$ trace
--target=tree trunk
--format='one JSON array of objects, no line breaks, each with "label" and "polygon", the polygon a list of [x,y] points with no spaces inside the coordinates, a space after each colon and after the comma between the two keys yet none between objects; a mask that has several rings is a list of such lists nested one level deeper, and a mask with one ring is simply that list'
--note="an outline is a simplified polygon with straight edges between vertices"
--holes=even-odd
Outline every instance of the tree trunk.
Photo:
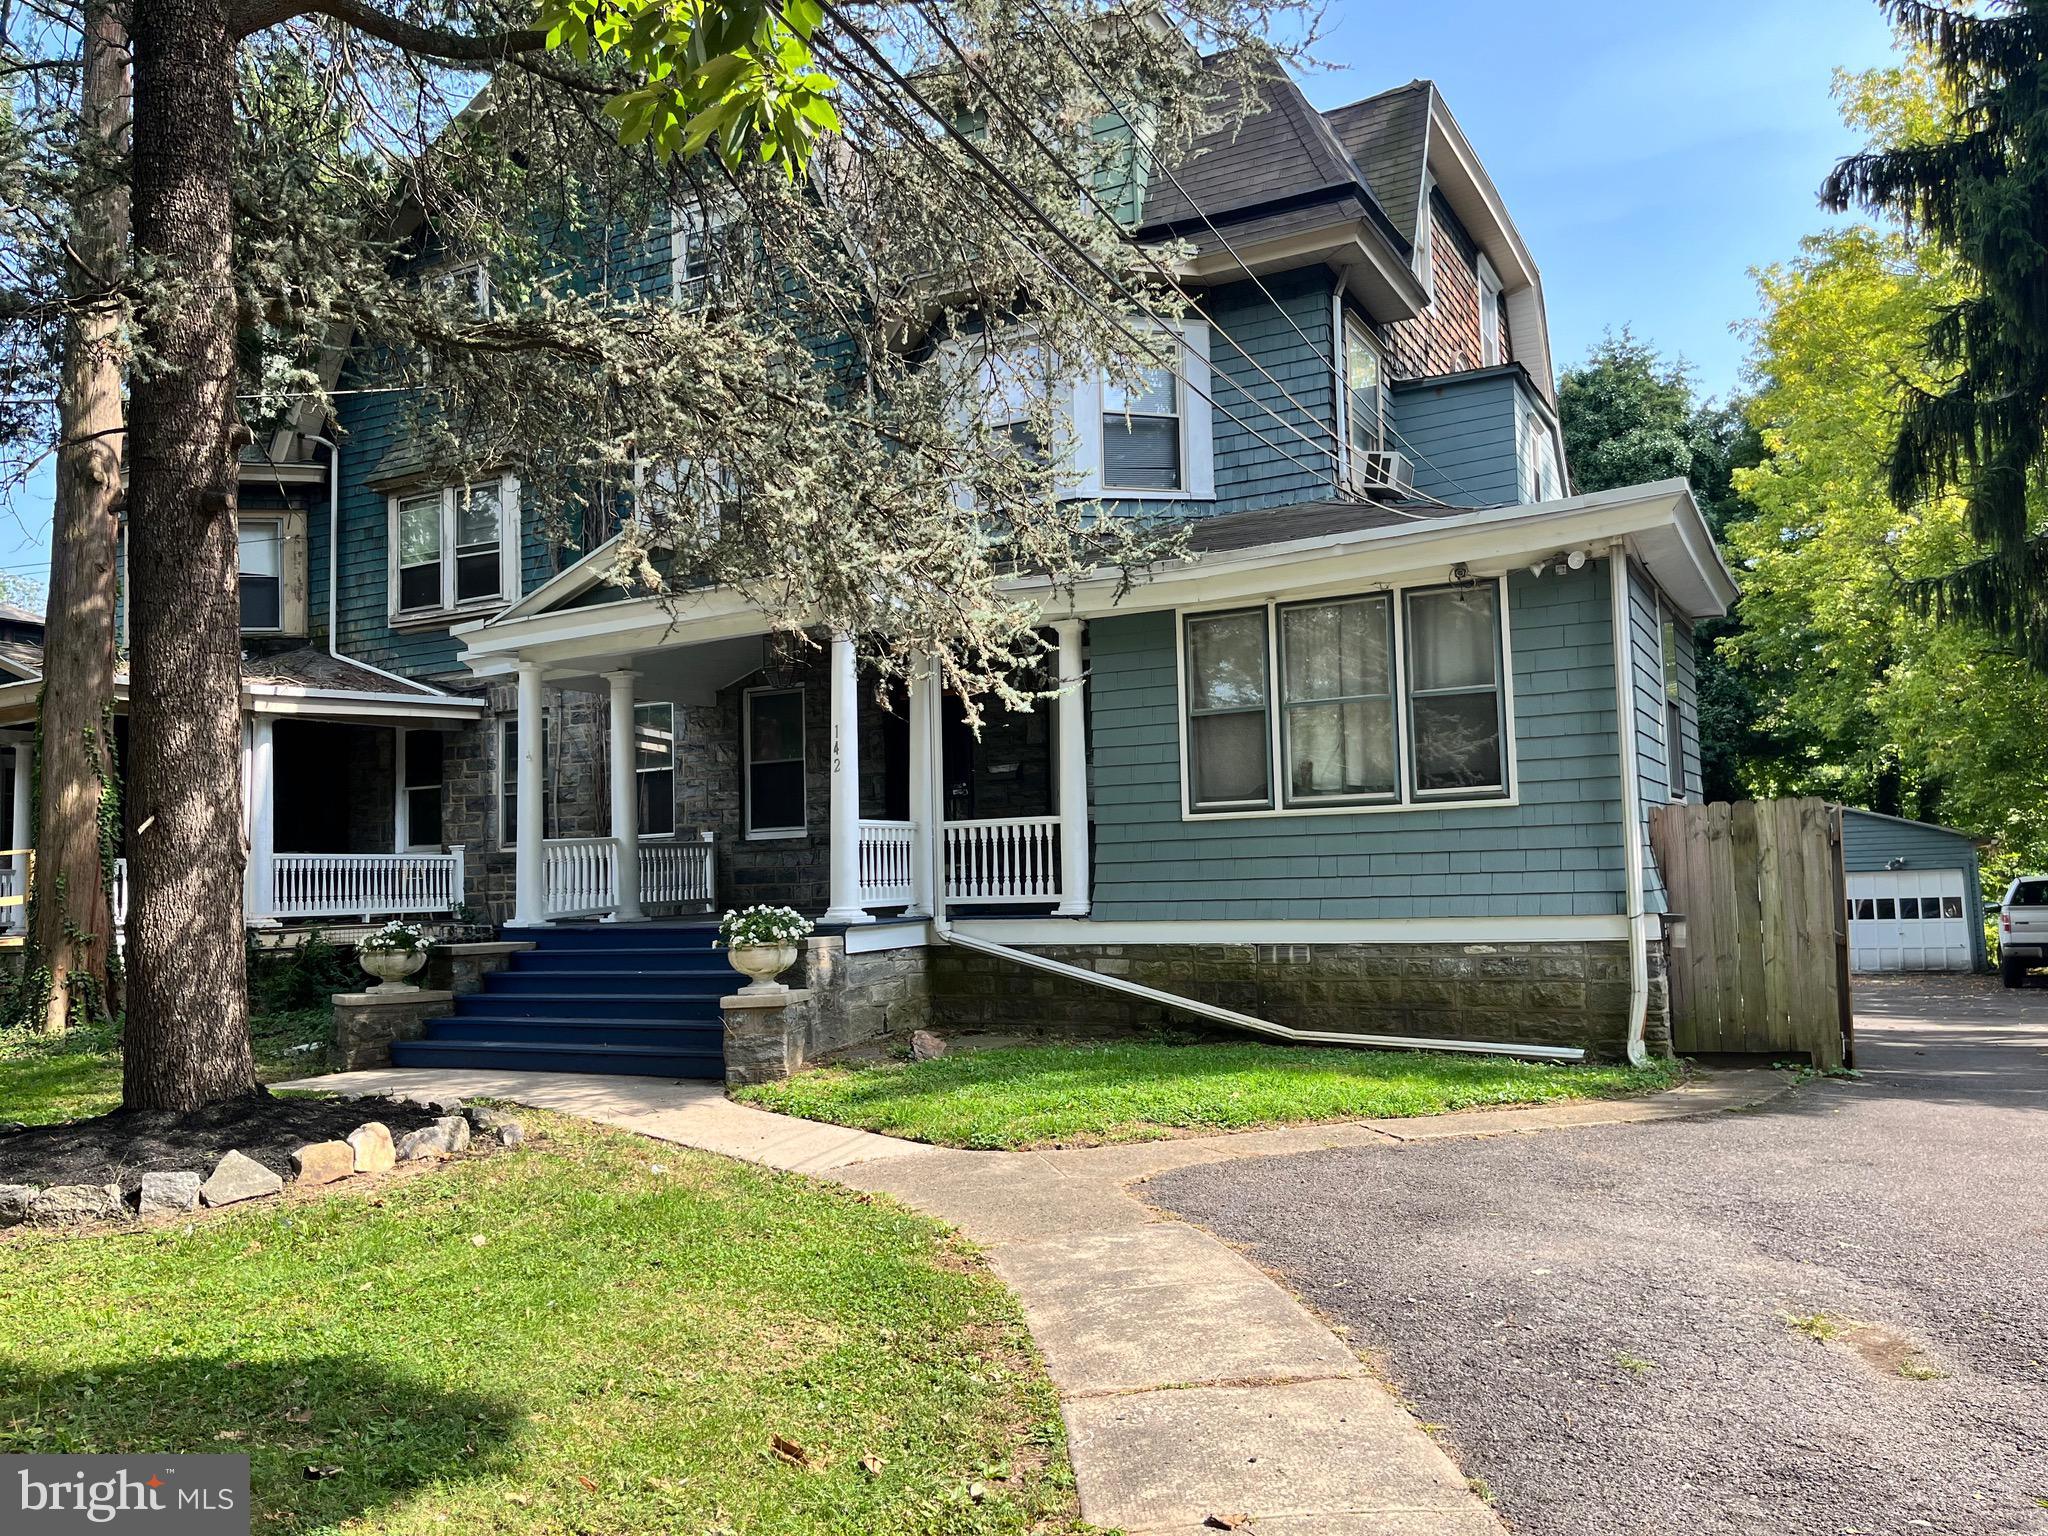
[{"label": "tree trunk", "polygon": [[67,280],[74,304],[65,335],[58,403],[60,425],[38,745],[34,883],[28,942],[15,1011],[21,1022],[55,1032],[70,1023],[106,1019],[114,1007],[113,925],[107,877],[117,796],[111,736],[114,695],[114,644],[122,415],[122,315],[115,289],[125,270],[128,204],[123,151],[128,109],[127,40],[119,12],[108,0],[96,0],[85,11],[79,156],[84,189],[77,201]]},{"label": "tree trunk", "polygon": [[236,35],[225,0],[152,0],[135,8],[134,252],[151,281],[142,334],[153,355],[131,392],[128,596],[132,660],[127,804],[130,892],[123,1103],[130,1108],[186,1110],[256,1088],[247,1021],[242,902],[245,861],[241,787],[235,457],[247,434],[235,418],[235,313],[230,222]]}]

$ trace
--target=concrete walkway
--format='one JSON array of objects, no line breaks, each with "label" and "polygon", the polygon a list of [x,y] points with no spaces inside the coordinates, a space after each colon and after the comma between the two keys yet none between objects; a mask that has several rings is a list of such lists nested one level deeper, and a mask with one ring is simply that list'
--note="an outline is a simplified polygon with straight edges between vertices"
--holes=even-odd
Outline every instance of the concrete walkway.
[{"label": "concrete walkway", "polygon": [[1464,1113],[1421,1120],[1367,1121],[1098,1148],[1012,1153],[952,1151],[799,1120],[732,1103],[713,1085],[565,1074],[398,1070],[341,1074],[279,1087],[499,1099],[569,1113],[663,1140],[888,1194],[955,1226],[988,1251],[993,1268],[1018,1297],[1061,1397],[1084,1519],[1138,1536],[1180,1536],[1238,1527],[1259,1536],[1502,1536],[1504,1528],[1445,1454],[1340,1338],[1270,1277],[1216,1237],[1148,1208],[1130,1187],[1153,1174],[1196,1164],[1336,1148],[1684,1118],[1744,1106],[1776,1093],[1781,1079],[1771,1073],[1722,1073],[1655,1099]]}]

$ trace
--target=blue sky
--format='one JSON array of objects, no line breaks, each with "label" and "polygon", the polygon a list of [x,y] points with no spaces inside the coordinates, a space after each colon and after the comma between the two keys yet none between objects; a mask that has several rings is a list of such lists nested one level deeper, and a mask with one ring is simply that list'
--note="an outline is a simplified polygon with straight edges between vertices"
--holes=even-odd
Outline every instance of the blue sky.
[{"label": "blue sky", "polygon": [[[1333,0],[1319,57],[1333,67],[1303,81],[1313,101],[1325,109],[1419,77],[1433,78],[1494,178],[1543,273],[1558,367],[1576,362],[1607,328],[1624,326],[1694,365],[1702,388],[1719,395],[1738,384],[1746,345],[1730,328],[1757,310],[1750,269],[1795,255],[1799,238],[1824,224],[1814,193],[1833,160],[1854,147],[1828,92],[1834,67],[1867,68],[1892,58],[1891,40],[1872,0],[1726,0],[1714,7],[1639,0],[1557,0],[1537,8],[1519,0]],[[46,558],[51,485],[46,471],[0,514],[0,569],[40,578]]]},{"label": "blue sky", "polygon": [[1722,395],[1738,383],[1747,346],[1729,327],[1757,313],[1751,269],[1793,256],[1800,237],[1826,225],[1814,194],[1831,164],[1855,145],[1829,93],[1833,68],[1863,69],[1892,60],[1891,37],[1872,0],[1725,0],[1714,7],[1646,0],[1553,0],[1543,7],[1497,0],[1451,0],[1404,5],[1384,0],[1333,0],[1319,57],[1337,68],[1304,80],[1312,102],[1325,109],[1418,77],[1433,78],[1490,172],[1544,276],[1556,362],[1561,369],[1579,360],[1607,328],[1623,326],[1692,363],[1706,392]]}]

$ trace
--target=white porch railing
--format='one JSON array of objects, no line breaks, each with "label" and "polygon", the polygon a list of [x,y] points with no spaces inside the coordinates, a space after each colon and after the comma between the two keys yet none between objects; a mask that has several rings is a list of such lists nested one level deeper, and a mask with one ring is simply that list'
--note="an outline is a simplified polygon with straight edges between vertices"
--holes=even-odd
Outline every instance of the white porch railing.
[{"label": "white porch railing", "polygon": [[917,826],[913,821],[865,820],[860,821],[859,864],[859,899],[863,907],[907,906],[914,900],[913,871]]},{"label": "white porch railing", "polygon": [[[10,855],[0,860],[0,898],[14,898],[24,894],[14,856]],[[0,906],[0,932],[17,933],[25,931],[27,910],[25,903],[10,901]]]},{"label": "white porch railing", "polygon": [[1059,902],[1063,896],[1057,815],[948,822],[943,825],[946,900],[951,905]]},{"label": "white porch railing", "polygon": [[[544,915],[549,918],[571,918],[611,914],[617,905],[615,871],[619,844],[611,837],[548,839],[543,850]],[[641,907],[683,905],[710,906],[714,899],[714,845],[708,835],[695,839],[641,841],[639,853]]]},{"label": "white porch railing", "polygon": [[459,848],[447,853],[336,854],[280,853],[271,856],[271,899],[267,916],[283,919],[322,917],[371,919],[375,917],[446,913],[461,905],[464,898],[464,851]]},{"label": "white porch railing", "polygon": [[543,853],[543,912],[548,918],[600,915],[614,910],[614,868],[617,850],[615,841],[608,837],[546,840]]},{"label": "white porch railing", "polygon": [[709,908],[714,902],[714,846],[711,833],[703,832],[696,841],[680,837],[676,840],[644,841],[640,844],[640,899],[643,907],[670,905],[701,905]]}]

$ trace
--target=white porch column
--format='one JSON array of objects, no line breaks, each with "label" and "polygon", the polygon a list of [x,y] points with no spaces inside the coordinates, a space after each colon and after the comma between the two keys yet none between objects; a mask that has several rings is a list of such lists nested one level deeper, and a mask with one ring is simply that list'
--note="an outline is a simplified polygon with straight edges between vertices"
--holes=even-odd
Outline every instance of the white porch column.
[{"label": "white porch column", "polygon": [[932,912],[935,853],[943,848],[940,809],[932,790],[935,782],[933,755],[936,681],[930,660],[922,654],[912,656],[908,679],[909,769],[908,813],[916,827],[912,844],[911,900],[905,916],[926,916]]},{"label": "white porch column", "polygon": [[[12,796],[11,847],[18,850],[27,850],[33,847],[35,838],[32,795],[34,763],[33,743],[21,743],[12,746],[13,781]],[[30,856],[26,851],[14,853],[10,861],[13,873],[13,894],[26,895]],[[27,907],[23,906],[7,907],[5,923],[9,928],[26,928]]]},{"label": "white porch column", "polygon": [[837,923],[864,923],[872,919],[860,904],[859,849],[860,828],[858,726],[858,682],[855,645],[851,636],[835,635],[831,641],[829,684],[831,735],[830,788],[830,904],[823,921]]},{"label": "white porch column", "polygon": [[640,905],[640,842],[635,765],[636,746],[634,712],[636,672],[626,669],[604,674],[609,685],[611,829],[615,847],[612,921],[637,921],[643,917]]},{"label": "white porch column", "polygon": [[542,672],[539,663],[521,660],[517,665],[517,731],[514,925],[533,926],[547,922],[543,886],[544,875],[543,724]]},{"label": "white porch column", "polygon": [[249,749],[246,760],[248,776],[245,788],[249,820],[249,846],[247,903],[247,916],[252,922],[267,923],[274,922],[274,835],[275,805],[273,717],[258,712],[250,718]]},{"label": "white porch column", "polygon": [[1076,618],[1056,621],[1058,671],[1061,690],[1057,698],[1057,806],[1060,823],[1062,897],[1055,915],[1082,916],[1090,911],[1085,680],[1081,653],[1082,621]]}]

